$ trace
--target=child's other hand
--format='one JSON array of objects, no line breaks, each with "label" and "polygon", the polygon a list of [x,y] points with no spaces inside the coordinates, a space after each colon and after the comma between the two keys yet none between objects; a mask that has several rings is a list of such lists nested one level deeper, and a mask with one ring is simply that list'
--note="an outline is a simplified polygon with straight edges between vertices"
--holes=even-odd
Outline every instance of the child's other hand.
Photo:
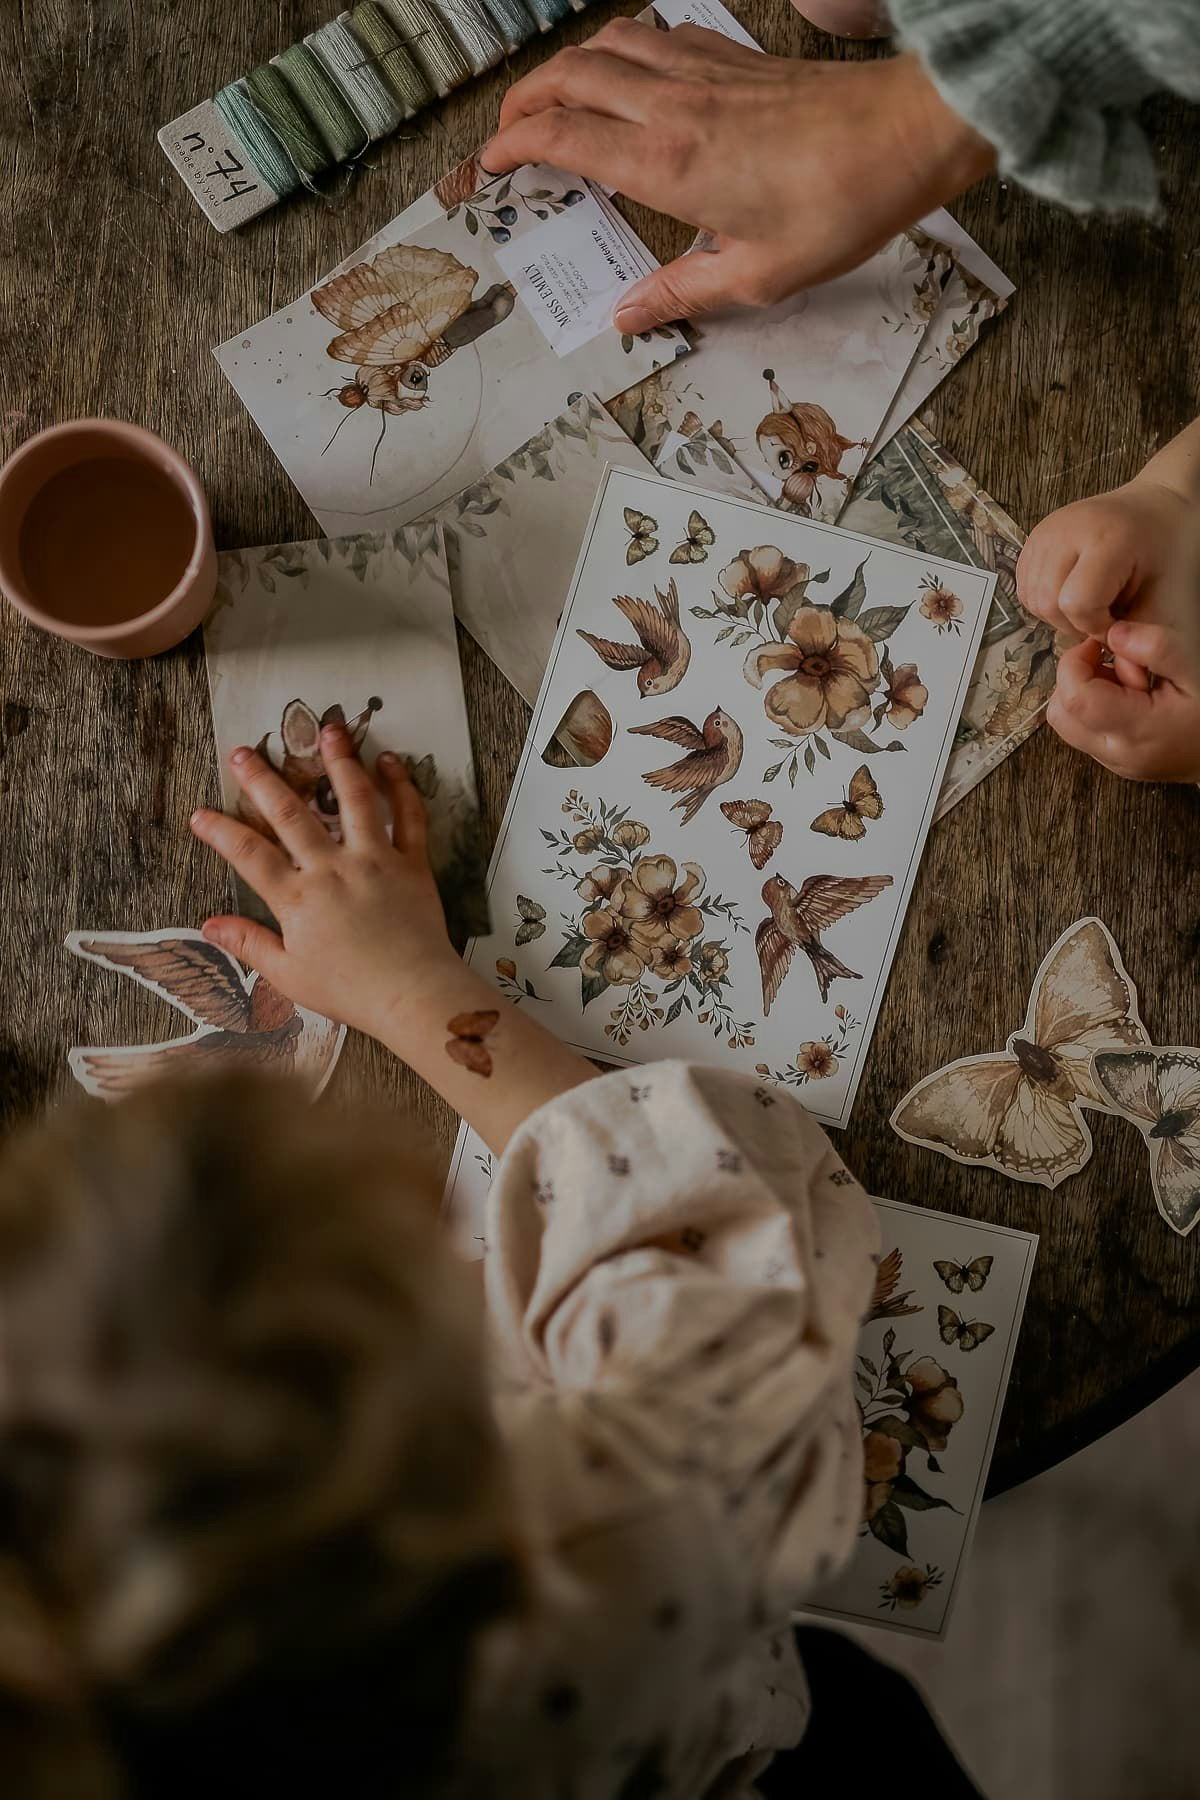
[{"label": "child's other hand", "polygon": [[1172,488],[1142,475],[1121,488],[1071,504],[1048,516],[1030,533],[1017,565],[1017,592],[1024,607],[1058,629],[1106,642],[1113,619],[1152,606],[1156,589],[1178,554],[1181,535],[1191,510],[1186,499]]},{"label": "child's other hand", "polygon": [[[1187,634],[1173,627],[1131,620],[1114,622],[1108,629],[1108,644],[1117,660],[1112,667],[1102,663],[1103,645],[1093,637],[1065,652],[1059,662],[1057,684],[1047,710],[1047,720],[1062,739],[1122,777],[1153,781],[1200,782],[1200,652]],[[1138,680],[1127,685],[1118,672],[1128,667],[1137,672]]]},{"label": "child's other hand", "polygon": [[378,779],[393,814],[393,839],[389,841],[380,794],[354,752],[344,727],[333,725],[322,730],[321,754],[339,806],[343,842],[338,844],[262,756],[244,747],[230,758],[237,782],[279,839],[276,845],[244,822],[207,808],[193,814],[192,827],[271,908],[283,935],[237,915],[207,920],[203,935],[261,973],[278,990],[297,1003],[377,1037],[385,1036],[398,1001],[407,1002],[451,965],[461,968],[447,937],[443,910],[427,857],[424,808],[403,760],[385,752],[377,762]]}]

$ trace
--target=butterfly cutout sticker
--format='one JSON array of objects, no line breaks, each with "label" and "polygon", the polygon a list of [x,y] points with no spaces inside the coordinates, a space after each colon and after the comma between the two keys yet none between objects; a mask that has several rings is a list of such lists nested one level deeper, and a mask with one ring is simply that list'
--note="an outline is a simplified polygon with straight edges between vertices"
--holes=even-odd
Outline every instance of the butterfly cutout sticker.
[{"label": "butterfly cutout sticker", "polygon": [[1188,1235],[1200,1218],[1200,1051],[1193,1048],[1152,1048],[1129,1052],[1102,1052],[1093,1059],[1093,1075],[1112,1107],[1139,1129],[1149,1150],[1151,1183],[1159,1213],[1177,1234]]},{"label": "butterfly cutout sticker", "polygon": [[782,823],[771,818],[771,804],[763,800],[731,801],[720,803],[720,811],[732,824],[744,833],[751,861],[755,869],[761,870],[781,844],[784,832]]},{"label": "butterfly cutout sticker", "polygon": [[515,936],[515,944],[520,947],[536,940],[544,934],[546,913],[544,907],[523,895],[518,894],[515,899],[520,921]]},{"label": "butterfly cutout sticker", "polygon": [[876,784],[867,766],[863,765],[851,777],[843,803],[825,811],[812,821],[810,830],[829,836],[853,842],[860,841],[866,834],[866,820],[878,820],[884,812],[884,804]]},{"label": "butterfly cutout sticker", "polygon": [[905,1096],[891,1115],[890,1125],[906,1141],[937,1151],[963,1163],[990,1168],[1017,1180],[1053,1188],[1084,1167],[1092,1152],[1092,1138],[1081,1109],[1119,1111],[1092,1069],[1093,1056],[1149,1047],[1149,1037],[1138,1013],[1136,990],[1106,925],[1090,916],[1071,925],[1050,948],[1035,977],[1025,1020],[1010,1036],[1004,1052],[961,1059],[928,1075]]},{"label": "butterfly cutout sticker", "polygon": [[944,1260],[935,1260],[932,1266],[942,1282],[952,1293],[961,1294],[966,1286],[971,1292],[978,1292],[985,1286],[994,1261],[993,1255],[985,1255],[965,1264]]},{"label": "butterfly cutout sticker", "polygon": [[964,1352],[972,1351],[994,1334],[995,1328],[992,1324],[981,1321],[966,1322],[952,1309],[940,1303],[938,1309],[939,1334],[943,1343],[951,1346],[955,1345]]},{"label": "butterfly cutout sticker", "polygon": [[715,534],[698,510],[693,510],[689,516],[686,539],[672,550],[669,559],[670,564],[700,564],[707,560],[709,547],[715,543]]},{"label": "butterfly cutout sticker", "polygon": [[626,527],[630,533],[630,540],[626,549],[626,565],[632,566],[654,553],[659,547],[657,535],[658,525],[655,519],[631,507],[623,507],[623,514]]},{"label": "butterfly cutout sticker", "polygon": [[444,1047],[451,1059],[473,1073],[485,1078],[490,1077],[493,1071],[492,1057],[484,1040],[492,1033],[498,1024],[500,1015],[497,1009],[457,1014],[448,1021],[446,1029],[451,1034]]}]

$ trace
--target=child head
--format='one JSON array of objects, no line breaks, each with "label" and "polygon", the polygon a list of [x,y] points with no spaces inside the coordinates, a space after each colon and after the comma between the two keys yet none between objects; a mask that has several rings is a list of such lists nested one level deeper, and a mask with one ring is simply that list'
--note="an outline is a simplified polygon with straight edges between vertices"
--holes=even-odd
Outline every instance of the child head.
[{"label": "child head", "polygon": [[450,1751],[473,1642],[489,1619],[516,1604],[520,1585],[502,1464],[484,1389],[479,1301],[439,1240],[436,1184],[403,1121],[348,1118],[280,1083],[225,1078],[147,1090],[119,1106],[73,1108],[13,1144],[0,1162],[0,1761],[6,1790],[30,1797],[266,1795],[351,1797],[385,1790],[435,1792]]}]

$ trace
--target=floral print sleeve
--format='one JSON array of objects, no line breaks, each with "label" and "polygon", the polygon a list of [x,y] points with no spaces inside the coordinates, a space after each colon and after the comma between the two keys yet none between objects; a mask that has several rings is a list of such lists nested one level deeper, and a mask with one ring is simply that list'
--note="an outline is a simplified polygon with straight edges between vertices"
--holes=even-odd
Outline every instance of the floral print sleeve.
[{"label": "floral print sleeve", "polygon": [[[851,1382],[857,1333],[875,1281],[876,1225],[867,1197],[799,1103],[764,1083],[708,1068],[663,1062],[611,1075],[576,1089],[534,1115],[514,1138],[496,1173],[489,1203],[488,1297],[492,1328],[510,1399],[550,1405],[560,1430],[581,1445],[580,1468],[603,1467],[608,1481],[559,1481],[555,1494],[538,1498],[552,1533],[557,1523],[576,1529],[594,1512],[686,1488],[733,1543],[746,1611],[780,1617],[848,1554],[861,1512],[862,1467]],[[695,1580],[706,1581],[706,1555],[697,1545]]]}]

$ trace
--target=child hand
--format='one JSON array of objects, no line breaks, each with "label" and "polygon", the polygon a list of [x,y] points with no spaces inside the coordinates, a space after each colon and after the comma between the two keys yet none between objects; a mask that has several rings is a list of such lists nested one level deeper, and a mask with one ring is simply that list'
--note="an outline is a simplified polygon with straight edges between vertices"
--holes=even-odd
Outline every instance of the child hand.
[{"label": "child hand", "polygon": [[387,1034],[398,1008],[459,963],[447,936],[443,910],[427,857],[424,808],[403,760],[387,752],[378,758],[377,775],[393,814],[393,838],[389,842],[381,798],[341,726],[328,724],[321,732],[321,755],[340,810],[343,842],[339,845],[260,754],[246,748],[235,750],[230,760],[238,783],[279,840],[274,844],[248,824],[216,811],[201,808],[191,819],[193,832],[219,853],[272,910],[283,935],[239,915],[210,918],[203,935],[261,974],[279,991],[299,1004],[380,1038]]},{"label": "child hand", "polygon": [[1153,605],[1156,589],[1177,556],[1182,533],[1192,510],[1181,493],[1143,474],[1123,487],[1067,506],[1046,517],[1030,534],[1017,563],[1018,596],[1025,608],[1059,629],[1106,642],[1113,619]]},{"label": "child hand", "polygon": [[[1089,755],[1118,775],[1138,780],[1200,782],[1200,654],[1186,633],[1173,627],[1129,620],[1111,623],[1107,641],[1117,660],[1113,667],[1102,664],[1103,645],[1093,637],[1065,652],[1059,662],[1056,690],[1047,708],[1047,720],[1064,741]],[[1118,671],[1132,667],[1140,679],[1146,671],[1154,680],[1126,684]]]}]

